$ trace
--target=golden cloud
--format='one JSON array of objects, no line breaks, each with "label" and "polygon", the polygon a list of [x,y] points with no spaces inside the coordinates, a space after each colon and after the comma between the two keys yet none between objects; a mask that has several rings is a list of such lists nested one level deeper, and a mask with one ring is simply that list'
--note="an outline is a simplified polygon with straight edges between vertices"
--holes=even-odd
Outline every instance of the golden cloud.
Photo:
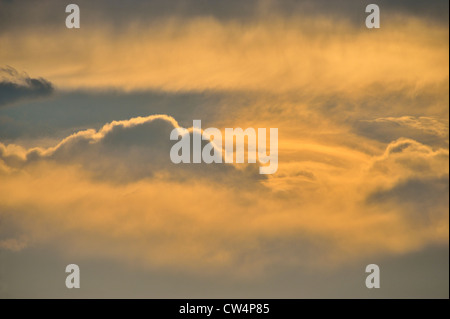
[{"label": "golden cloud", "polygon": [[[309,159],[294,159],[280,166],[280,173],[263,182],[267,187],[238,189],[223,184],[220,178],[178,180],[165,174],[154,174],[137,180],[120,183],[99,179],[79,161],[67,163],[52,159],[33,162],[19,168],[12,168],[3,163],[0,190],[1,216],[8,217],[9,227],[16,230],[10,237],[2,240],[2,248],[17,250],[30,245],[49,245],[65,254],[79,258],[108,258],[142,267],[173,269],[206,273],[215,273],[232,269],[238,275],[260,274],[275,264],[285,264],[320,267],[336,267],[355,260],[381,254],[393,254],[410,252],[431,244],[448,242],[448,192],[448,150],[434,149],[412,140],[402,139],[389,144],[383,153],[373,156],[345,149],[316,145],[302,145],[297,151],[309,150]],[[421,183],[408,185],[411,190],[435,192],[438,200],[420,205],[422,210],[411,215],[410,206],[416,203],[415,192],[401,193],[401,186],[417,179]],[[104,132],[116,125],[129,129],[142,124],[146,121],[131,120],[103,126]],[[24,148],[3,147],[3,156],[28,153]],[[97,161],[100,167],[113,159],[96,155],[91,161]],[[128,157],[129,165],[133,166],[134,157]],[[329,161],[319,161],[315,158],[333,158]],[[234,183],[243,184],[242,178],[237,178]]]},{"label": "golden cloud", "polygon": [[448,81],[448,28],[438,25],[430,25],[427,21],[403,17],[390,21],[389,26],[376,30],[358,28],[343,21],[331,21],[324,18],[298,17],[286,20],[275,16],[269,20],[257,20],[244,24],[231,21],[223,22],[211,18],[169,19],[156,22],[150,26],[128,25],[123,29],[98,26],[94,29],[84,28],[77,30],[53,30],[41,29],[3,33],[0,37],[0,60],[5,63],[45,77],[61,88],[78,88],[159,89],[168,91],[191,90],[262,90],[270,92],[283,92],[301,89],[317,92],[343,91],[363,94],[368,85],[375,83],[390,85],[406,84],[420,86]]}]

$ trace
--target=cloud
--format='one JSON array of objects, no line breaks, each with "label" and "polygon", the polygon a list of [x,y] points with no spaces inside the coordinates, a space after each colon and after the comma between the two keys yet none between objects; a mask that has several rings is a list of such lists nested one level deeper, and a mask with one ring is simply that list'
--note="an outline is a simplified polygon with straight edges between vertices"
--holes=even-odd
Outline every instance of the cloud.
[{"label": "cloud", "polygon": [[[413,17],[389,17],[390,26],[370,33],[368,29],[348,23],[345,19],[334,21],[325,16],[288,16],[276,15],[268,19],[252,19],[246,23],[240,23],[233,20],[221,20],[211,16],[177,17],[155,20],[150,25],[129,22],[117,30],[105,19],[98,25],[82,28],[74,32],[68,32],[65,27],[49,29],[21,30],[0,34],[0,41],[6,45],[0,47],[0,59],[9,64],[40,74],[62,88],[138,90],[151,89],[169,92],[216,90],[259,91],[281,93],[293,91],[332,92],[350,92],[368,90],[373,83],[382,83],[387,86],[409,85],[420,86],[448,81],[448,28],[439,24],[435,25]],[[34,52],[33,56],[20,54],[15,52]],[[398,53],[403,51],[411,52],[407,57]]]},{"label": "cloud", "polygon": [[405,220],[409,223],[418,224],[423,224],[427,225],[432,224],[436,220],[448,218],[449,192],[449,179],[447,175],[442,177],[426,178],[413,178],[400,182],[390,189],[382,190],[375,192],[368,197],[368,203],[377,204],[383,203],[388,210],[392,205],[396,205],[404,207]]},{"label": "cloud", "polygon": [[440,137],[448,137],[448,126],[436,119],[428,117],[422,117],[405,116],[396,118],[394,117],[379,118],[372,121],[372,122],[383,123],[392,123],[397,124],[400,126],[406,126],[406,127],[422,131],[428,134],[436,135]]},{"label": "cloud", "polygon": [[[212,17],[222,22],[234,21],[241,23],[249,23],[258,19],[265,19],[275,16],[280,16],[285,18],[310,16],[321,17],[325,16],[333,20],[340,21],[344,20],[359,26],[366,16],[365,7],[372,2],[368,0],[356,2],[351,0],[342,0],[337,3],[324,0],[249,0],[244,2],[237,0],[219,1],[174,0],[169,4],[163,0],[155,0],[149,1],[133,0],[131,5],[125,5],[120,1],[102,0],[94,2],[83,0],[77,2],[83,13],[83,26],[92,27],[107,23],[114,24],[118,30],[130,24],[148,25],[156,21],[174,18],[179,19],[192,19],[202,17]],[[33,2],[24,0],[19,2],[13,1],[0,1],[0,32],[31,28],[37,24],[51,28],[64,27],[61,17],[67,4],[54,0],[42,0],[38,6]],[[419,0],[405,2],[405,1],[380,0],[376,3],[380,6],[385,22],[387,17],[395,15],[413,16],[434,23],[448,23],[448,2],[444,0],[433,0],[426,3]]]},{"label": "cloud", "polygon": [[[447,29],[411,19],[368,37],[367,31],[342,23],[332,24],[327,20],[271,20],[271,24],[255,22],[243,25],[203,17],[189,20],[158,21],[152,29],[127,27],[109,43],[110,30],[98,28],[95,32],[65,34],[56,32],[65,46],[52,48],[52,68],[42,67],[42,73],[67,89],[85,87],[95,91],[116,86],[120,91],[152,89],[173,102],[170,115],[182,114],[185,121],[191,117],[180,97],[193,92],[204,102],[194,110],[200,119],[208,115],[215,127],[280,127],[279,174],[261,181],[235,167],[221,165],[218,172],[192,165],[169,168],[168,133],[175,125],[166,119],[137,119],[79,132],[54,147],[37,149],[8,145],[1,148],[4,165],[1,211],[14,211],[19,235],[26,234],[28,245],[44,245],[79,258],[106,258],[147,268],[173,269],[203,273],[262,274],[281,265],[332,268],[365,258],[410,252],[448,241],[448,217],[436,215],[429,224],[408,223],[407,205],[382,195],[379,202],[367,200],[374,194],[399,188],[408,180],[432,181],[448,173],[448,145],[432,144],[420,139],[397,140],[398,136],[370,139],[353,125],[362,120],[409,116],[442,119],[447,112],[448,70],[434,61],[447,65]],[[90,99],[98,114],[97,121],[111,116],[108,103],[98,106]],[[3,38],[20,48],[35,47],[26,34],[18,40]],[[133,106],[127,105],[127,111],[143,114],[142,101]],[[80,126],[95,128],[87,112]],[[69,100],[68,112],[74,115],[77,104]],[[429,211],[443,206],[447,199],[441,198]],[[33,59],[18,59],[24,64],[33,64]],[[72,58],[57,52],[61,51],[74,52]],[[405,58],[397,52],[414,52]],[[422,136],[425,130],[413,128]],[[95,46],[97,50],[78,50]],[[55,42],[53,36],[42,40]],[[45,59],[44,51],[36,54]]]},{"label": "cloud", "polygon": [[[448,28],[445,8],[448,2],[436,1],[435,6],[422,2],[382,2],[382,29],[373,31],[364,28],[364,3],[312,1],[233,1],[221,4],[214,2],[137,2],[132,6],[116,2],[81,2],[82,28],[74,32],[63,27],[64,3],[44,1],[32,6],[15,2],[0,8],[0,41],[0,61],[44,77],[62,89],[53,99],[23,103],[20,108],[0,109],[0,219],[1,249],[22,252],[28,247],[43,248],[69,260],[109,261],[141,268],[150,273],[196,274],[203,279],[211,275],[223,278],[270,278],[269,273],[291,269],[317,273],[317,269],[332,269],[419,251],[433,245],[448,245],[448,99]],[[169,132],[178,125],[189,127],[194,119],[201,119],[204,127],[279,127],[279,172],[263,179],[255,166],[171,164]],[[139,117],[143,114],[166,114]]]},{"label": "cloud", "polygon": [[[365,201],[369,211],[375,207],[386,216],[400,218],[402,227],[415,233],[418,237],[427,236],[431,242],[443,235],[448,237],[448,222],[449,216],[448,207],[449,197],[448,193],[449,155],[448,149],[439,148],[434,150],[430,147],[413,140],[403,138],[389,143],[383,155],[374,157],[364,175],[365,183],[363,187],[366,191]],[[418,244],[417,239],[411,238],[410,245]]]},{"label": "cloud", "polygon": [[[150,178],[163,174],[178,179],[184,179],[191,175],[191,177],[216,179],[220,177],[221,182],[236,186],[244,186],[250,181],[256,182],[266,178],[258,173],[258,168],[255,163],[247,165],[242,169],[237,169],[231,164],[173,164],[169,156],[171,147],[177,142],[169,140],[171,130],[180,127],[175,119],[166,115],[152,115],[145,117],[138,117],[106,124],[99,130],[91,129],[80,131],[65,138],[54,147],[25,149],[14,144],[6,145],[0,143],[0,157],[9,167],[18,168],[41,161],[53,161],[66,164],[79,164],[99,178],[126,181]],[[193,136],[204,134],[191,129],[190,134],[191,141]],[[203,141],[202,146],[206,145],[207,141]]]},{"label": "cloud", "polygon": [[430,145],[439,146],[443,147],[448,146],[448,121],[436,117],[420,116],[402,116],[400,117],[385,117],[372,120],[360,120],[359,122],[355,122],[354,126],[357,132],[362,135],[371,138],[384,142],[388,142],[393,139],[408,138]]},{"label": "cloud", "polygon": [[50,95],[54,89],[52,84],[48,81],[42,78],[31,78],[25,73],[20,73],[12,67],[7,66],[7,67],[0,68],[0,107],[13,103],[22,99],[41,97]]},{"label": "cloud", "polygon": [[[191,164],[181,171],[170,170],[169,175],[155,173],[164,171],[164,164],[158,161],[158,152],[163,150],[168,163],[167,133],[178,124],[172,118],[160,115],[113,122],[105,125],[99,130],[86,130],[68,137],[54,147],[45,149],[27,149],[12,145],[0,147],[3,166],[0,190],[0,212],[10,231],[6,239],[32,246],[46,245],[73,259],[105,258],[147,269],[166,269],[207,274],[227,273],[233,276],[259,276],[276,267],[335,268],[363,258],[416,251],[427,245],[443,243],[448,240],[448,215],[445,178],[448,174],[448,150],[434,149],[416,141],[404,139],[392,142],[377,156],[363,156],[357,152],[344,155],[346,149],[311,145],[310,150],[339,157],[342,163],[296,160],[281,172],[280,179],[291,184],[288,191],[273,186],[278,183],[276,175],[263,182],[267,187],[257,187],[259,181],[248,183],[251,178],[231,166],[223,173],[202,169],[190,171]],[[407,210],[417,202],[416,194],[425,190],[428,194],[439,189],[437,195],[412,212]],[[131,174],[131,179],[116,178],[122,174]],[[7,245],[11,250],[26,246]],[[424,215],[428,222],[420,223]],[[235,186],[247,183],[245,187]]]},{"label": "cloud", "polygon": [[389,177],[392,180],[398,180],[406,176],[411,177],[424,177],[448,175],[448,163],[449,153],[448,149],[440,148],[434,150],[430,146],[422,144],[414,140],[405,138],[401,138],[388,144],[383,155],[374,159],[370,169],[373,172],[377,172]]}]

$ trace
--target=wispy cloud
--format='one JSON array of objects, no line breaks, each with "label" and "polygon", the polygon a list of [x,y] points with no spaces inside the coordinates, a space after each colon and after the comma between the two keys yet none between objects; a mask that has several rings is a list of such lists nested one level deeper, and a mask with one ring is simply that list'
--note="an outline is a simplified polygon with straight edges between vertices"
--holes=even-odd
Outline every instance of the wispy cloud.
[{"label": "wispy cloud", "polygon": [[[8,63],[43,75],[63,88],[114,88],[123,90],[154,89],[170,91],[235,90],[260,90],[268,92],[304,91],[323,92],[348,92],[368,90],[373,83],[382,83],[397,87],[401,85],[423,85],[447,81],[448,53],[448,29],[439,25],[430,25],[425,21],[412,18],[392,20],[392,26],[372,33],[341,20],[331,22],[324,17],[307,17],[301,16],[293,18],[273,17],[270,21],[257,19],[245,24],[205,17],[196,17],[188,20],[180,19],[159,20],[150,26],[127,25],[117,31],[108,24],[98,26],[94,29],[81,29],[75,33],[68,33],[64,30],[44,32],[40,30],[0,35],[0,42],[5,43],[0,50],[0,58]],[[33,56],[19,54],[15,52],[34,52]],[[406,56],[398,52],[412,52]],[[39,58],[39,65],[32,62]]]}]

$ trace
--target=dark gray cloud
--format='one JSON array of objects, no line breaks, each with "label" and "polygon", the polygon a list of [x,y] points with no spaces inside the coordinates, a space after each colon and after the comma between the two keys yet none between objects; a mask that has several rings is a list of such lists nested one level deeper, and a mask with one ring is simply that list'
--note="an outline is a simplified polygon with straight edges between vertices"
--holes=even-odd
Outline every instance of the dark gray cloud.
[{"label": "dark gray cloud", "polygon": [[[146,1],[140,0],[122,1],[116,0],[108,1],[104,0],[99,1],[80,0],[76,2],[80,7],[82,14],[82,23],[83,27],[105,24],[119,28],[129,24],[151,24],[156,21],[173,17],[183,18],[210,17],[220,20],[231,20],[243,23],[250,22],[256,19],[277,15],[288,18],[303,16],[325,16],[340,20],[344,19],[362,27],[366,16],[365,9],[366,5],[374,2],[367,0],[362,1],[346,0],[335,1],[321,0],[280,0],[274,1],[252,0],[245,1],[235,0],[178,0],[170,1],[158,0]],[[68,3],[54,0],[32,1],[10,1],[0,0],[0,33],[15,29],[51,26],[65,28],[65,7]],[[444,0],[421,1],[385,0],[376,1],[385,17],[397,15],[407,15],[427,19],[433,22],[448,23],[448,16],[449,2]]]},{"label": "dark gray cloud", "polygon": [[41,97],[50,95],[54,90],[53,85],[48,81],[42,78],[31,78],[25,73],[20,73],[14,68],[8,66],[6,67],[0,68],[0,107],[11,104],[22,99]]}]

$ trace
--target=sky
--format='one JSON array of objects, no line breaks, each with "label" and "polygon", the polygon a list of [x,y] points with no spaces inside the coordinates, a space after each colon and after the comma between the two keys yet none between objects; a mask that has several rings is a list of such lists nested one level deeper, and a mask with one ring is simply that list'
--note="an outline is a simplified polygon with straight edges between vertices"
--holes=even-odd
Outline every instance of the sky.
[{"label": "sky", "polygon": [[[0,1],[0,298],[449,298],[449,1],[377,1],[381,14],[379,30],[365,27],[367,1],[294,1],[290,0],[208,1],[80,1],[80,29],[67,29],[64,1]],[[194,120],[202,120],[202,128],[278,128],[278,169],[275,174],[259,175],[259,164],[172,164],[170,132],[177,127],[191,128]],[[77,263],[81,274],[81,289],[65,288],[65,266]],[[367,264],[380,266],[381,288],[368,290],[365,285]]]}]

